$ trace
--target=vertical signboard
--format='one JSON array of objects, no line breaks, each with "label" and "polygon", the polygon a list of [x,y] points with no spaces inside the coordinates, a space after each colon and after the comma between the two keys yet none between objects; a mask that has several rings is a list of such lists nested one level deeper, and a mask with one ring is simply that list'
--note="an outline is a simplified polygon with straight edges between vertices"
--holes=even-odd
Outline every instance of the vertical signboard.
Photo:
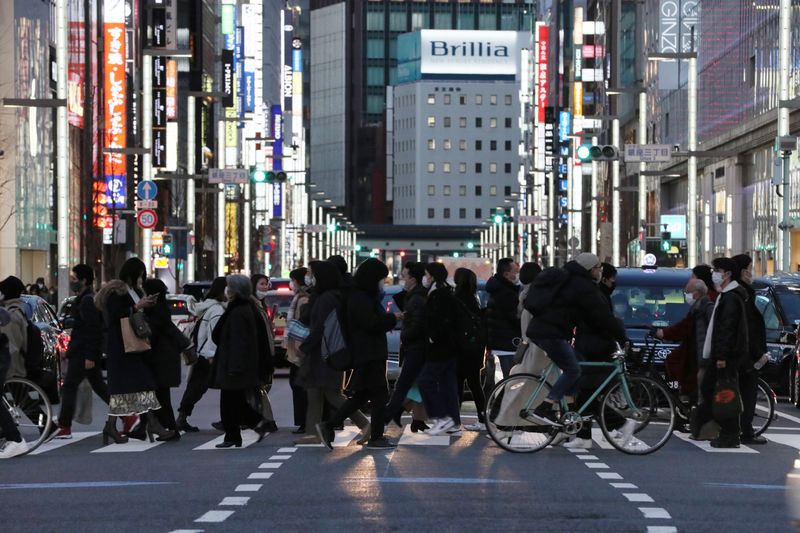
[{"label": "vertical signboard", "polygon": [[177,61],[173,59],[168,59],[166,65],[166,107],[167,120],[177,120]]},{"label": "vertical signboard", "polygon": [[[275,140],[273,144],[273,170],[278,171],[283,170],[282,162],[283,134],[283,114],[280,105],[272,105],[272,135]],[[283,184],[275,180],[273,187],[272,218],[283,218],[282,190]]]},{"label": "vertical signboard", "polygon": [[541,23],[538,28],[537,67],[536,92],[536,100],[538,108],[538,122],[545,122],[545,110],[548,104],[548,82],[549,68],[548,64],[549,48],[549,27]]},{"label": "vertical signboard", "polygon": [[[103,32],[104,38],[104,101],[105,130],[104,147],[109,148],[124,148],[127,141],[126,135],[127,121],[125,62],[126,55],[125,44],[125,7],[124,0],[105,0]],[[106,202],[108,207],[123,208],[126,203],[126,160],[124,155],[116,153],[104,153],[104,162],[106,189]]]},{"label": "vertical signboard", "polygon": [[[692,30],[694,30],[694,49],[697,51],[700,28],[700,0],[660,0],[658,13],[659,21],[658,52],[665,53],[692,52]],[[681,69],[679,60],[659,61],[659,90],[674,90],[686,83],[688,74],[687,69]]]},{"label": "vertical signboard", "polygon": [[254,73],[245,71],[244,73],[243,82],[242,111],[245,113],[252,113],[255,109],[255,97],[254,82],[255,78]]},{"label": "vertical signboard", "polygon": [[223,107],[229,108],[234,106],[234,59],[233,50],[227,49],[223,49],[221,52],[222,74],[222,91],[224,95],[221,100]]},{"label": "vertical signboard", "polygon": [[178,0],[150,0],[151,12],[151,20],[153,33],[152,46],[169,50],[177,50],[177,6]]}]

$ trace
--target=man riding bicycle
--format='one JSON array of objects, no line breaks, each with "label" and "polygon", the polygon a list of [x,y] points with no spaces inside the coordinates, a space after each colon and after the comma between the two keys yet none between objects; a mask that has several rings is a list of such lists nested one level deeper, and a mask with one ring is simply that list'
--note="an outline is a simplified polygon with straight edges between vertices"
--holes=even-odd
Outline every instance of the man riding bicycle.
[{"label": "man riding bicycle", "polygon": [[[568,402],[573,402],[578,391],[581,372],[577,355],[571,344],[575,327],[580,323],[592,324],[596,331],[606,331],[610,337],[621,343],[625,341],[625,332],[621,322],[615,318],[608,303],[597,285],[602,275],[602,264],[596,255],[584,252],[565,265],[561,272],[552,271],[553,276],[545,276],[546,271],[540,274],[541,283],[533,285],[525,306],[534,315],[526,334],[535,344],[545,351],[550,358],[562,371],[546,399],[533,411],[532,416],[541,423],[558,425],[560,417],[559,404],[566,395]],[[548,279],[554,279],[550,287],[544,286]],[[553,293],[548,297],[543,295]]]}]

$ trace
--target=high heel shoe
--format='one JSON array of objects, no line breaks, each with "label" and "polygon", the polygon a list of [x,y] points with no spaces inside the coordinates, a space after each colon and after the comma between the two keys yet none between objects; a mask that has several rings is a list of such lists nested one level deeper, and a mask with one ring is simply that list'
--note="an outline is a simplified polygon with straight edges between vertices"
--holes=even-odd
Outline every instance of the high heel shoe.
[{"label": "high heel shoe", "polygon": [[420,420],[413,420],[411,426],[411,430],[414,434],[420,431],[424,432],[425,430],[429,429],[429,427],[424,421]]},{"label": "high heel shoe", "polygon": [[153,412],[147,412],[145,416],[146,424],[146,430],[147,436],[150,442],[154,442],[154,435],[157,435],[159,441],[172,441],[180,437],[177,431],[164,429]]},{"label": "high heel shoe", "polygon": [[122,444],[128,442],[128,437],[120,434],[116,428],[116,419],[109,418],[106,423],[102,432],[103,437],[103,444],[108,446],[109,440],[113,440],[114,444]]}]

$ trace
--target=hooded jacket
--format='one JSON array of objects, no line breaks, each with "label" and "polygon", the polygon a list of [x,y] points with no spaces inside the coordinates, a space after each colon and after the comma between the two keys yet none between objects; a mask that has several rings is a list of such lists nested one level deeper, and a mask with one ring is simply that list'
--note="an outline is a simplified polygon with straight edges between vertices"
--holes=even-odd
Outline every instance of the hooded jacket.
[{"label": "hooded jacket", "polygon": [[573,260],[563,267],[570,273],[570,278],[556,295],[555,300],[549,308],[531,320],[526,333],[534,342],[538,339],[560,339],[570,341],[573,337],[573,330],[581,323],[588,325],[595,331],[607,332],[608,337],[621,342],[625,341],[625,332],[621,322],[614,317],[606,299],[592,278],[590,272]]},{"label": "hooded jacket", "polygon": [[513,341],[521,336],[521,327],[518,313],[519,293],[519,287],[498,274],[496,274],[487,281],[485,289],[489,296],[488,304],[486,309],[487,343],[490,349],[503,351],[514,352],[515,348]]},{"label": "hooded jacket", "polygon": [[199,329],[197,335],[197,355],[208,358],[213,358],[216,351],[216,345],[212,338],[212,333],[218,322],[225,310],[225,304],[215,299],[207,299],[197,304],[196,308],[199,323],[197,326]]},{"label": "hooded jacket", "polygon": [[353,278],[354,286],[347,299],[346,308],[348,339],[349,346],[353,359],[354,368],[363,367],[372,362],[385,362],[388,357],[388,351],[386,333],[394,328],[396,321],[395,315],[386,312],[382,305],[378,283],[388,276],[388,269],[384,264],[376,259],[367,259],[358,269]]},{"label": "hooded jacket", "polygon": [[445,285],[433,288],[429,294],[424,310],[424,320],[428,342],[426,352],[426,360],[433,361],[442,361],[454,358],[458,355],[455,330],[458,325],[456,314],[457,310],[456,306],[460,304],[456,301],[450,286]]}]

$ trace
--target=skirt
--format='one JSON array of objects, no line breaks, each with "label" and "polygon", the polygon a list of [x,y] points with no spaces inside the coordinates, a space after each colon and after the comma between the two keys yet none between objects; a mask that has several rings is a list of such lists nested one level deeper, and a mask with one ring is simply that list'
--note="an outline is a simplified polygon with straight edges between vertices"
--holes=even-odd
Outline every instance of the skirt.
[{"label": "skirt", "polygon": [[143,414],[151,410],[157,410],[161,408],[160,404],[156,398],[154,390],[134,393],[124,394],[113,394],[110,396],[109,409],[109,415],[116,416],[126,416]]}]

